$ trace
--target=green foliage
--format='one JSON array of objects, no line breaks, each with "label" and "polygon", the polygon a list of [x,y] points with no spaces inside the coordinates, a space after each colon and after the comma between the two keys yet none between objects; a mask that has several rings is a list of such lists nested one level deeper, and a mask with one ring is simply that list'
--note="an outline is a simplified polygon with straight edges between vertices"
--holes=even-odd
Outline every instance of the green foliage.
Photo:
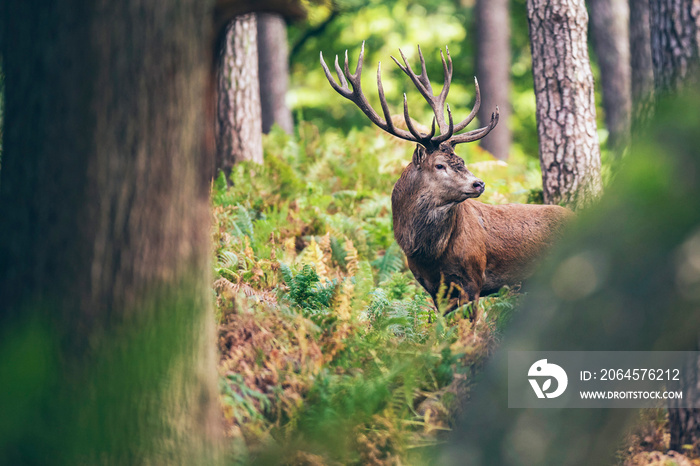
[{"label": "green foliage", "polygon": [[309,265],[304,265],[301,271],[295,275],[287,264],[280,264],[280,270],[285,283],[290,290],[283,296],[289,299],[306,314],[316,312],[321,309],[329,308],[335,289],[335,283],[328,281],[323,285],[320,279],[313,267]]},{"label": "green foliage", "polygon": [[[450,411],[460,381],[478,368],[512,315],[517,294],[506,291],[496,297],[482,298],[483,316],[476,324],[468,320],[468,306],[444,318],[408,270],[403,253],[393,239],[390,192],[410,156],[411,147],[368,128],[344,134],[301,123],[298,135],[290,136],[276,130],[264,139],[265,165],[241,164],[234,167],[230,187],[222,177],[213,184],[216,294],[220,327],[222,402],[236,460],[272,464],[313,456],[350,465],[377,462],[419,462],[423,454],[442,440],[437,434],[448,429],[452,421]],[[476,152],[470,167],[491,187],[483,199],[489,202],[522,202],[539,181],[537,166],[517,157],[507,166],[493,161],[487,154]]]},{"label": "green foliage", "polygon": [[[298,121],[311,121],[324,131],[331,129],[363,128],[372,125],[360,110],[333,91],[326,79],[319,62],[319,51],[323,52],[325,60],[331,67],[335,54],[339,55],[341,62],[347,49],[353,71],[363,40],[365,45],[363,90],[373,107],[379,109],[375,74],[378,61],[382,63],[382,80],[391,114],[402,114],[402,93],[407,92],[412,117],[428,126],[431,117],[430,110],[409,80],[391,61],[390,56],[398,56],[398,49],[403,50],[415,68],[417,61],[416,44],[421,44],[433,89],[439,89],[442,84],[442,69],[438,49],[448,46],[454,62],[454,75],[449,101],[457,119],[468,112],[474,100],[475,20],[472,7],[474,2],[451,2],[403,0],[330,0],[309,4],[308,20],[289,26],[291,87],[288,98]],[[512,155],[537,161],[538,151],[530,44],[525,0],[510,1],[511,75],[512,84],[510,100],[499,105],[510,105],[513,115],[508,123],[513,133]],[[615,158],[607,151],[603,109],[597,105],[598,125],[604,161]],[[592,66],[595,78],[599,83],[599,71],[592,53]],[[596,86],[596,103],[601,103],[600,89]]]},{"label": "green foliage", "polygon": [[372,264],[377,270],[377,279],[380,283],[390,278],[391,274],[399,271],[404,268],[404,257],[402,252],[397,243],[393,242],[381,257],[372,262]]}]

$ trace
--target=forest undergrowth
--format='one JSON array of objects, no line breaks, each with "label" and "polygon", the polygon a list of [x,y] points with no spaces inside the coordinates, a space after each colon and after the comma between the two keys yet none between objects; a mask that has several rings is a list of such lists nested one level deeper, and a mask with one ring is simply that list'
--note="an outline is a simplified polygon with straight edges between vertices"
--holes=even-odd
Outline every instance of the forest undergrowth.
[{"label": "forest undergrowth", "polygon": [[[408,271],[403,253],[393,239],[390,198],[392,186],[410,159],[413,147],[368,127],[342,134],[302,123],[293,137],[276,130],[265,138],[265,165],[237,164],[228,184],[221,175],[213,185],[214,289],[219,330],[218,337],[221,402],[232,463],[250,464],[421,464],[441,442],[468,397],[473,376],[488,357],[515,309],[518,293],[504,288],[499,295],[480,300],[483,311],[478,320],[469,320],[469,305],[444,317]],[[535,159],[512,160],[506,165],[474,146],[459,151],[472,171],[486,182],[487,189],[481,201],[492,203],[523,202],[537,198],[540,173]]]}]

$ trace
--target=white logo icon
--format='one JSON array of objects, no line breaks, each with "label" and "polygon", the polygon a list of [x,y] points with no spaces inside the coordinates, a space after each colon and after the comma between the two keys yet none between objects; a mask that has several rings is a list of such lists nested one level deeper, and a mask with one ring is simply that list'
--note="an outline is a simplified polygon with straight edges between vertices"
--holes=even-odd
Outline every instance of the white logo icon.
[{"label": "white logo icon", "polygon": [[[566,389],[568,382],[568,378],[566,372],[559,366],[555,364],[547,363],[547,359],[542,359],[535,362],[530,368],[528,372],[528,377],[547,377],[541,387],[536,379],[530,378],[529,381],[538,398],[555,398],[561,395]],[[556,391],[548,392],[551,386],[552,378],[557,380],[557,384]]]}]

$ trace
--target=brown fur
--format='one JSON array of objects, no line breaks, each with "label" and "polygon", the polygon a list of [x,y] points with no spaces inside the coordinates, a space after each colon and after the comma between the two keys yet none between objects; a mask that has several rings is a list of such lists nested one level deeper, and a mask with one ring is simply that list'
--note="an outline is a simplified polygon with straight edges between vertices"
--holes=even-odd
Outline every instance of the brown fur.
[{"label": "brown fur", "polygon": [[392,194],[392,204],[395,239],[407,256],[409,267],[418,281],[431,295],[437,304],[437,295],[442,279],[448,287],[452,286],[450,309],[472,300],[476,306],[480,296],[493,293],[506,285],[515,286],[531,274],[534,260],[543,253],[560,233],[567,219],[574,214],[560,206],[515,204],[501,205],[488,205],[472,199],[483,193],[483,183],[471,173],[449,144],[441,144],[439,148],[429,151],[418,144],[412,160],[395,185]]}]

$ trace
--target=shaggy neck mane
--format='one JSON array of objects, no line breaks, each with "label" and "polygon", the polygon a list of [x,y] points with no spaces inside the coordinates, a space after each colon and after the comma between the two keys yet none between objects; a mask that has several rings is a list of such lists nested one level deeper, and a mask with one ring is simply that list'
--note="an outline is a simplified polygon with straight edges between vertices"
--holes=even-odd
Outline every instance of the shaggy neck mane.
[{"label": "shaggy neck mane", "polygon": [[457,214],[456,203],[437,206],[430,192],[421,189],[415,167],[412,163],[405,170],[394,188],[392,195],[394,229],[397,242],[408,256],[417,259],[437,259],[444,253],[455,226]]}]

